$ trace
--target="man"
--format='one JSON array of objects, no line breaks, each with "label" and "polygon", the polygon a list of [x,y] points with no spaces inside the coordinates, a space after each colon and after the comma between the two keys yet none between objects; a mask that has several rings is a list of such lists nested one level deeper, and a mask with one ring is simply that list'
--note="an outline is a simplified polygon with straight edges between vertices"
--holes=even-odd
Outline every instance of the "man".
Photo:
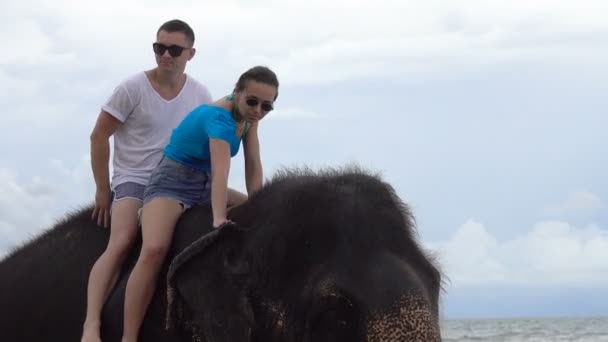
[{"label": "man", "polygon": [[[102,308],[117,279],[121,267],[137,235],[138,227],[138,211],[142,205],[143,193],[152,171],[159,162],[171,132],[191,110],[202,104],[210,103],[212,99],[208,89],[185,73],[186,64],[195,56],[194,33],[188,24],[180,20],[170,20],[159,27],[153,48],[156,58],[157,68],[135,74],[121,83],[103,106],[91,135],[91,163],[96,186],[95,205],[92,217],[99,225],[111,228],[108,246],[93,267],[89,277],[87,297],[87,309],[82,338],[83,342],[100,341],[100,318]],[[113,172],[111,182],[109,175],[110,136],[114,138]],[[239,197],[239,203],[245,195],[233,192],[233,196]]]}]

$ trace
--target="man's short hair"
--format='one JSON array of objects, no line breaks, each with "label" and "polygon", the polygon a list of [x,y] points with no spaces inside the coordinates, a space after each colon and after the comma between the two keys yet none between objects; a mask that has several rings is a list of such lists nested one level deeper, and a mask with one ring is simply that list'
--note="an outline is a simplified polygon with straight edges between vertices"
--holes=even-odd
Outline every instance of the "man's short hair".
[{"label": "man's short hair", "polygon": [[161,25],[157,32],[157,37],[160,31],[165,31],[171,33],[176,32],[180,32],[184,34],[186,38],[190,43],[191,47],[194,44],[195,38],[194,32],[190,26],[185,22],[181,20],[177,19],[172,20],[168,21]]}]

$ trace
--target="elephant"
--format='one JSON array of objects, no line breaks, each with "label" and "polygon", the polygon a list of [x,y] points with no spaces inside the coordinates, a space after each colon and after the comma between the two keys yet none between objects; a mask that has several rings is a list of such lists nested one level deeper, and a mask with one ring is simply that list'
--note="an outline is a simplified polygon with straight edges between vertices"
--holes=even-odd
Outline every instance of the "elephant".
[{"label": "elephant", "polygon": [[[398,197],[394,188],[379,175],[357,167],[312,169],[301,167],[280,169],[245,203],[230,209],[228,218],[233,222],[214,230],[210,205],[201,205],[188,209],[178,222],[167,260],[159,276],[154,296],[144,319],[140,335],[140,341],[189,341],[212,342],[246,341],[285,342],[364,341],[368,342],[441,341],[440,322],[440,301],[443,275],[435,258],[421,247],[412,210]],[[109,230],[98,226],[90,218],[92,209],[88,206],[68,215],[52,227],[10,253],[0,263],[0,341],[79,341],[85,312],[87,278],[91,267],[107,244]],[[104,342],[120,341],[126,281],[139,252],[137,244],[124,266],[120,276],[103,309],[102,338]]]}]

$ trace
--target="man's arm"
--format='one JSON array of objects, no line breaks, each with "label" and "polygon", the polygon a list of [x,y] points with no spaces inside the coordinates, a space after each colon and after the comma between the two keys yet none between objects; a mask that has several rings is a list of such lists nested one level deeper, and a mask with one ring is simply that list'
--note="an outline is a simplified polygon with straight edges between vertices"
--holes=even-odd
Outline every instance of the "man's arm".
[{"label": "man's arm", "polygon": [[110,223],[110,212],[111,196],[109,170],[109,159],[110,153],[109,142],[109,138],[122,123],[104,110],[99,115],[93,130],[90,136],[90,154],[92,170],[96,186],[95,207],[93,211],[92,218],[101,226],[108,227]]}]

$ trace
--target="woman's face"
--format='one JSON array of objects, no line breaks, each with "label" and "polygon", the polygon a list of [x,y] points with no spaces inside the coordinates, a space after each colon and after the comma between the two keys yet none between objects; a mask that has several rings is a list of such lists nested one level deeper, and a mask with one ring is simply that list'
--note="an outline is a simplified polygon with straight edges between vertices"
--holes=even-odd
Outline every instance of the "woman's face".
[{"label": "woman's face", "polygon": [[251,80],[246,83],[245,89],[236,92],[236,97],[238,110],[248,122],[255,122],[260,120],[273,109],[273,104],[277,90],[275,86]]}]

